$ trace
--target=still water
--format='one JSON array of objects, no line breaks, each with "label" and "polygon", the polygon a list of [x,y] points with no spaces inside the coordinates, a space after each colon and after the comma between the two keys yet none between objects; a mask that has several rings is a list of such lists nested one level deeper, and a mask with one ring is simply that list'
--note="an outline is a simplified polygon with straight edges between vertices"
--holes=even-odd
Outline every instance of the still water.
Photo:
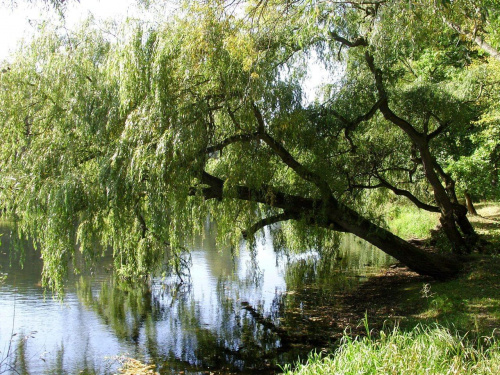
[{"label": "still water", "polygon": [[328,318],[328,313],[317,314],[335,307],[336,295],[357,285],[370,273],[391,262],[391,258],[374,248],[350,236],[345,236],[337,252],[323,260],[315,251],[299,256],[286,256],[275,252],[268,234],[258,241],[255,251],[250,253],[243,244],[236,255],[228,249],[215,247],[215,238],[196,239],[191,249],[190,278],[182,283],[177,279],[154,278],[150,283],[125,284],[113,276],[110,258],[103,258],[92,276],[71,276],[67,283],[66,297],[62,303],[45,294],[39,283],[42,265],[38,254],[29,244],[25,245],[26,260],[22,269],[16,261],[11,261],[9,229],[2,226],[0,257],[1,272],[7,273],[7,278],[0,287],[0,373],[29,374],[115,374],[125,356],[156,364],[158,371],[163,374],[186,374],[279,372],[279,364],[295,361],[314,348],[328,347],[335,334],[335,322]]}]

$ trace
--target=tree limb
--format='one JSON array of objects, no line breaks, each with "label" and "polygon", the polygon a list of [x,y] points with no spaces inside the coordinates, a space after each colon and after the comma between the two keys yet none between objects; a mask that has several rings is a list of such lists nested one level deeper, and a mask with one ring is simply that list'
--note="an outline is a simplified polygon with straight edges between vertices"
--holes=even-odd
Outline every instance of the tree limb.
[{"label": "tree limb", "polygon": [[351,41],[341,36],[337,33],[335,31],[331,31],[330,34],[333,40],[334,40],[343,44],[341,45],[345,45],[349,47],[365,46],[369,46],[367,41],[364,37],[360,37],[353,41]]},{"label": "tree limb", "polygon": [[359,116],[353,121],[348,120],[335,110],[331,109],[330,108],[330,112],[342,122],[347,126],[344,129],[344,135],[347,140],[351,146],[351,151],[355,151],[356,147],[351,137],[350,138],[350,133],[355,130],[358,125],[362,122],[370,120],[376,113],[383,101],[383,99],[379,99],[372,107],[368,112],[364,114]]},{"label": "tree limb", "polygon": [[367,51],[364,55],[370,70],[373,74],[376,82],[377,91],[379,92],[381,102],[379,106],[380,110],[386,119],[391,122],[397,126],[410,136],[411,140],[419,146],[423,146],[422,141],[425,139],[422,134],[415,129],[410,123],[398,116],[391,110],[388,104],[388,97],[383,83],[382,76],[382,72],[375,67],[374,60],[373,56]]},{"label": "tree limb", "polygon": [[280,222],[285,221],[292,219],[296,219],[298,216],[289,212],[283,212],[285,213],[278,214],[273,216],[267,217],[253,224],[251,227],[244,231],[241,232],[244,238],[252,237],[258,230],[262,229],[267,226]]},{"label": "tree limb", "polygon": [[427,135],[427,140],[429,141],[435,138],[450,126],[450,122],[447,121],[447,122],[442,121],[438,116],[432,113],[430,115],[438,122],[439,126],[434,131]]},{"label": "tree limb", "polygon": [[333,196],[330,188],[326,181],[325,181],[317,174],[311,171],[299,162],[284,148],[282,144],[277,141],[266,132],[265,131],[265,125],[262,114],[255,104],[253,104],[253,111],[258,123],[259,138],[265,142],[281,159],[284,163],[298,174],[302,178],[316,185],[319,189],[324,199],[329,200]]},{"label": "tree limb", "polygon": [[215,145],[207,147],[205,152],[208,154],[211,154],[222,150],[229,145],[234,143],[241,142],[247,142],[258,139],[259,133],[255,132],[256,133],[238,134],[227,138],[221,142]]},{"label": "tree limb", "polygon": [[293,219],[298,219],[306,216],[311,217],[310,223],[331,230],[345,232],[343,228],[334,221],[328,219],[322,214],[325,210],[326,206],[322,200],[298,196],[281,192],[272,187],[265,185],[258,189],[255,189],[240,185],[231,190],[231,192],[224,192],[224,180],[203,171],[200,179],[201,185],[208,185],[208,187],[191,187],[189,193],[192,196],[200,194],[206,199],[216,199],[220,200],[224,198],[232,199],[236,199],[261,203],[271,207],[283,209],[285,212],[283,216],[277,215],[268,219],[268,224],[264,222],[259,222],[254,225],[258,231],[257,225],[263,226],[271,224],[275,222]]},{"label": "tree limb", "polygon": [[496,60],[500,61],[500,52],[482,38],[475,33],[471,33],[467,31],[462,29],[459,25],[449,21],[446,17],[442,16],[442,19],[445,25],[449,27],[460,34],[463,35],[471,41],[475,43],[482,49],[491,55]]},{"label": "tree limb", "polygon": [[415,196],[410,192],[406,190],[397,188],[397,187],[391,184],[386,180],[377,174],[377,177],[383,187],[387,188],[397,195],[406,197],[419,208],[427,211],[434,212],[440,212],[439,207],[426,204],[426,203],[422,202]]}]

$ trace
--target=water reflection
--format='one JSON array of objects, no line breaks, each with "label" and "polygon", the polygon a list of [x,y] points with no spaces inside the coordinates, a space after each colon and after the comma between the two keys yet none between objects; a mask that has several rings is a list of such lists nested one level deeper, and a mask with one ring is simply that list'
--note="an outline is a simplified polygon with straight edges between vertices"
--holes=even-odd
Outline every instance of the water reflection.
[{"label": "water reflection", "polygon": [[26,243],[26,260],[24,269],[14,266],[9,268],[8,236],[4,235],[0,260],[4,271],[8,271],[8,278],[0,290],[0,351],[9,344],[11,332],[37,332],[25,340],[14,340],[16,349],[7,362],[20,373],[113,373],[117,368],[116,356],[124,354],[155,364],[161,373],[201,374],[207,372],[273,372],[279,364],[292,361],[315,347],[323,347],[338,334],[338,327],[332,319],[338,293],[356,286],[365,276],[391,260],[378,251],[347,236],[338,251],[322,255],[312,252],[296,257],[277,256],[271,247],[271,239],[258,242],[254,254],[241,247],[236,257],[229,249],[217,249],[214,237],[196,238],[191,252],[192,262],[190,283],[180,283],[178,278],[154,278],[149,282],[124,283],[109,272],[110,259],[104,258],[92,277],[84,275],[72,278],[68,283],[67,295],[63,304],[43,296],[43,291],[38,284],[41,266],[37,253]]}]

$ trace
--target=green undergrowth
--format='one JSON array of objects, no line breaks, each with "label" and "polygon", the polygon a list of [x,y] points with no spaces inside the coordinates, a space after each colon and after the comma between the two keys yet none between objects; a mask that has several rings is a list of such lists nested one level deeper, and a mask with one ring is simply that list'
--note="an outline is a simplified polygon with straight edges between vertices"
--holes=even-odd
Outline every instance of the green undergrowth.
[{"label": "green undergrowth", "polygon": [[392,232],[405,239],[416,238],[424,238],[429,236],[430,231],[436,227],[439,222],[439,218],[438,214],[419,209],[413,206],[402,205],[398,205],[390,208],[385,216],[387,225]]},{"label": "green undergrowth", "polygon": [[382,330],[376,339],[370,336],[352,338],[348,335],[344,336],[341,344],[333,354],[325,357],[320,354],[312,353],[309,357],[307,363],[298,365],[294,370],[291,365],[284,368],[286,375],[349,374],[500,374],[500,343],[494,338],[482,338],[482,342],[472,342],[467,337],[461,336],[439,325],[434,325],[430,327],[418,326],[408,332],[402,331],[396,328],[388,332]]},{"label": "green undergrowth", "polygon": [[462,333],[469,332],[479,335],[488,335],[494,330],[500,328],[500,220],[500,203],[487,202],[475,205],[480,216],[471,216],[470,219],[476,230],[488,243],[484,248],[484,253],[474,253],[467,258],[463,271],[457,278],[444,282],[435,281],[410,283],[402,286],[398,292],[399,298],[398,304],[401,311],[412,311],[412,314],[404,314],[401,323],[408,327],[418,324],[427,324],[436,322],[451,329],[455,329]]}]

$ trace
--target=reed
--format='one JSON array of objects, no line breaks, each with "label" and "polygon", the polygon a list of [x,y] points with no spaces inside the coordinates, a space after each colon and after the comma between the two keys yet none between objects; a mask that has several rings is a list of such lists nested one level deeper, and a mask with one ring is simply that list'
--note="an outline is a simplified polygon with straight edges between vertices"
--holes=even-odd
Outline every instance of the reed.
[{"label": "reed", "polygon": [[381,331],[376,338],[369,334],[363,337],[344,336],[341,344],[333,354],[327,356],[317,353],[311,353],[306,363],[293,366],[286,366],[283,372],[287,375],[356,374],[475,374],[500,374],[500,344],[498,340],[492,337],[484,337],[478,340],[470,341],[466,335],[460,335],[438,325],[428,326],[419,325],[407,333],[397,328],[388,331]]}]

